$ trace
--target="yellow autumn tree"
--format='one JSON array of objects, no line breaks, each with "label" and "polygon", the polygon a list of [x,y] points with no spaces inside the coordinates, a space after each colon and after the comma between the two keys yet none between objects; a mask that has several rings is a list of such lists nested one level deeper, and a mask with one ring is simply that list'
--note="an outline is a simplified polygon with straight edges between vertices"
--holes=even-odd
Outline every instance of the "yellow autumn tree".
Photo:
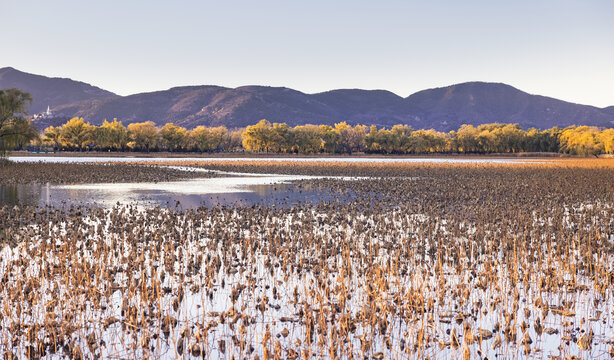
[{"label": "yellow autumn tree", "polygon": [[261,119],[257,124],[248,126],[246,128],[242,134],[242,143],[244,148],[249,151],[259,152],[262,151],[270,151],[270,143],[273,136],[273,128],[270,122],[265,119]]},{"label": "yellow autumn tree", "polygon": [[207,152],[219,150],[221,149],[228,131],[225,126],[215,127],[211,127],[199,126],[189,131],[188,136],[187,134],[190,149],[202,152]]},{"label": "yellow autumn tree", "polygon": [[111,122],[109,122],[105,119],[102,125],[96,128],[95,133],[95,138],[96,146],[101,149],[122,150],[127,146],[129,139],[128,130],[123,126],[122,122],[115,119]]},{"label": "yellow autumn tree", "polygon": [[59,149],[62,145],[61,138],[60,127],[49,126],[49,127],[45,129],[43,135],[42,140],[42,144],[46,146],[50,146],[55,149]]},{"label": "yellow autumn tree", "polygon": [[599,135],[599,141],[602,143],[603,147],[603,152],[609,154],[610,154],[614,153],[614,129],[604,129]]},{"label": "yellow autumn tree", "polygon": [[173,123],[166,123],[160,130],[159,134],[162,142],[162,146],[166,149],[170,151],[176,151],[183,148],[186,144],[187,136],[187,131],[185,128],[178,126]]},{"label": "yellow autumn tree", "polygon": [[60,127],[60,140],[63,146],[73,149],[81,150],[89,145],[93,145],[94,131],[94,127],[88,123],[83,120],[83,118],[75,117]]},{"label": "yellow autumn tree", "polygon": [[133,123],[128,125],[127,129],[131,142],[127,145],[134,149],[150,151],[156,147],[158,142],[158,129],[152,121],[146,121],[148,122],[137,123]]},{"label": "yellow autumn tree", "polygon": [[367,134],[367,127],[363,125],[357,125],[353,127],[348,124],[344,121],[345,122],[336,123],[334,129],[337,135],[338,141],[337,145],[340,150],[349,154],[352,154],[352,152],[361,151],[365,150],[365,138]]},{"label": "yellow autumn tree", "polygon": [[302,126],[297,126],[292,129],[291,130],[293,142],[292,150],[299,153],[304,154],[310,154],[319,152],[322,148],[324,142],[322,138],[322,134],[319,127],[315,125],[306,125]]},{"label": "yellow autumn tree", "polygon": [[567,153],[584,156],[595,155],[604,152],[604,147],[600,140],[599,136],[600,132],[598,128],[591,126],[581,126],[577,127],[573,126],[564,129],[560,134],[561,148],[562,151]]}]

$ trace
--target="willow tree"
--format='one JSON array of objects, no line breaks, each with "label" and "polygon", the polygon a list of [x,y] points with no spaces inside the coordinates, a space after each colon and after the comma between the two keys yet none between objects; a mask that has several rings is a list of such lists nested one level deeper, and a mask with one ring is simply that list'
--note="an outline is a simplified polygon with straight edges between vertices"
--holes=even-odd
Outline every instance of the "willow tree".
[{"label": "willow tree", "polygon": [[564,129],[560,134],[561,152],[584,156],[596,155],[604,152],[604,147],[600,137],[600,131],[597,127],[591,126],[571,126]]},{"label": "willow tree", "polygon": [[610,128],[611,129],[606,129],[601,132],[598,137],[600,141],[603,145],[604,153],[606,153],[610,154],[614,153],[614,129]]},{"label": "willow tree", "polygon": [[319,128],[323,143],[322,146],[325,152],[330,153],[336,153],[338,148],[339,142],[339,135],[332,126],[328,125],[320,125]]},{"label": "willow tree", "polygon": [[83,150],[84,147],[93,144],[95,127],[84,121],[84,118],[74,117],[60,127],[60,138],[63,146],[73,149]]},{"label": "willow tree", "polygon": [[140,150],[147,150],[147,153],[156,146],[158,142],[159,131],[155,124],[151,120],[146,122],[129,124],[127,128],[131,141],[128,146],[132,148],[136,148]]},{"label": "willow tree", "polygon": [[51,146],[55,149],[60,149],[62,146],[61,131],[60,127],[50,126],[44,130],[42,141],[43,145]]},{"label": "willow tree", "polygon": [[95,129],[95,139],[97,147],[102,149],[123,150],[125,149],[129,140],[128,132],[125,126],[123,126],[122,122],[114,118],[112,122],[109,122],[105,119],[102,125]]},{"label": "willow tree", "polygon": [[324,143],[320,129],[317,125],[309,125],[297,126],[292,129],[291,130],[293,141],[292,147],[296,152],[304,154],[308,154],[320,152]]},{"label": "willow tree", "polygon": [[176,151],[182,149],[186,145],[187,135],[188,133],[186,129],[177,125],[173,123],[167,123],[160,129],[159,134],[163,147],[169,151]]},{"label": "willow tree", "polygon": [[455,150],[462,153],[472,153],[480,151],[480,146],[478,138],[480,132],[472,125],[464,124],[456,131],[451,132],[452,137]]},{"label": "willow tree", "polygon": [[356,151],[365,151],[365,138],[367,134],[367,127],[364,125],[357,125],[353,127],[349,125],[345,122],[336,123],[334,129],[338,136],[338,148],[344,152],[351,154]]},{"label": "willow tree", "polygon": [[242,143],[244,148],[249,151],[259,152],[262,151],[270,151],[271,147],[270,143],[273,136],[273,127],[270,122],[265,119],[261,119],[257,124],[248,126],[245,129],[242,134]]},{"label": "willow tree", "polygon": [[187,137],[190,149],[194,149],[201,152],[217,150],[221,148],[228,131],[225,126],[213,127],[198,126],[189,132]]},{"label": "willow tree", "polygon": [[38,133],[27,117],[27,105],[32,102],[32,98],[30,94],[16,89],[8,89],[6,90],[0,90],[0,156],[5,156],[7,152],[38,137]]}]

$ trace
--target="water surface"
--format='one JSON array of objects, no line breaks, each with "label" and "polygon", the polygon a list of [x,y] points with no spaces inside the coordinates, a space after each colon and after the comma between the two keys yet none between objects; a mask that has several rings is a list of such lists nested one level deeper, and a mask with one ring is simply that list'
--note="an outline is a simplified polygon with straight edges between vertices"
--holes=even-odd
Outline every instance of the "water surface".
[{"label": "water surface", "polygon": [[[0,205],[19,205],[58,206],[81,205],[90,206],[97,205],[108,207],[120,203],[125,204],[130,203],[148,207],[154,206],[192,208],[205,205],[209,207],[227,205],[251,206],[256,204],[263,205],[287,206],[301,202],[310,202],[315,203],[333,200],[340,197],[337,193],[334,197],[330,192],[320,189],[313,189],[303,183],[299,185],[296,181],[316,177],[267,174],[246,174],[214,171],[224,175],[220,178],[193,179],[169,182],[59,185],[48,184],[8,185],[0,185]],[[307,162],[311,161],[365,163],[370,162],[387,163],[524,163],[537,160],[522,159],[464,158],[408,158],[390,157],[386,158],[364,157],[285,157],[256,158],[234,157],[229,158],[213,157],[183,157],[179,158],[159,157],[85,157],[60,156],[12,156],[10,160],[18,162],[69,163],[114,162],[174,162],[197,161],[281,161]],[[168,166],[176,169],[205,172],[209,170],[175,166]]]},{"label": "water surface", "polygon": [[46,184],[0,185],[0,205],[21,205],[62,207],[73,205],[112,207],[117,204],[132,204],[145,207],[179,207],[184,209],[202,206],[212,207],[217,206],[250,206],[255,205],[278,206],[288,206],[301,202],[310,202],[315,203],[334,200],[340,195],[333,196],[330,192],[320,189],[313,189],[307,184],[295,182],[306,177],[292,176],[236,176],[216,178],[194,179],[169,182],[147,183],[115,183],[62,185]]}]

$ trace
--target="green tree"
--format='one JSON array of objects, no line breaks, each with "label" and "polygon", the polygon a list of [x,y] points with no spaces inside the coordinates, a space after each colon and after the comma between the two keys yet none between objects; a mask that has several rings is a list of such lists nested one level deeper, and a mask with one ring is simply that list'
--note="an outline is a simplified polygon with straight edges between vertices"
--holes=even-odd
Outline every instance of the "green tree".
[{"label": "green tree", "polygon": [[0,90],[0,156],[5,156],[7,152],[30,141],[38,137],[38,133],[27,117],[27,113],[26,106],[32,102],[32,98],[30,94],[16,89],[8,89],[6,90]]}]

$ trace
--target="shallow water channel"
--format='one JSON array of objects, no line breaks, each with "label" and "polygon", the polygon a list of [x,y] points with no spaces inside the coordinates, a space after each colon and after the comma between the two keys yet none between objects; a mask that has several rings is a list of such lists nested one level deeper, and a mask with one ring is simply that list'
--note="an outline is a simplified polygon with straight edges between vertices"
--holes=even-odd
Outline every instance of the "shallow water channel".
[{"label": "shallow water channel", "polygon": [[333,200],[333,195],[320,189],[314,189],[307,184],[296,182],[305,177],[289,176],[228,176],[228,177],[193,179],[169,182],[147,183],[116,183],[63,185],[45,184],[0,185],[0,205],[24,205],[61,207],[74,205],[111,207],[118,203],[149,207],[176,207],[182,209],[193,208],[201,206],[250,206],[255,205],[278,206],[287,206],[301,202],[317,202]]},{"label": "shallow water channel", "polygon": [[[300,176],[224,173],[222,177],[184,180],[169,182],[147,183],[81,184],[69,185],[41,184],[7,185],[0,185],[0,206],[5,205],[66,206],[75,205],[111,207],[118,203],[149,207],[159,206],[164,207],[194,208],[201,206],[242,206],[263,205],[287,206],[301,202],[316,203],[340,198],[338,194],[334,196],[327,191],[313,188],[300,180],[315,178],[311,176]],[[283,161],[366,162],[389,162],[400,163],[404,162],[449,163],[522,163],[535,160],[520,159],[466,158],[413,158],[335,157],[291,158],[194,158],[138,157],[81,157],[59,156],[13,156],[9,160],[21,162],[74,163],[101,162],[216,161]],[[183,168],[187,170],[200,170]]]}]

